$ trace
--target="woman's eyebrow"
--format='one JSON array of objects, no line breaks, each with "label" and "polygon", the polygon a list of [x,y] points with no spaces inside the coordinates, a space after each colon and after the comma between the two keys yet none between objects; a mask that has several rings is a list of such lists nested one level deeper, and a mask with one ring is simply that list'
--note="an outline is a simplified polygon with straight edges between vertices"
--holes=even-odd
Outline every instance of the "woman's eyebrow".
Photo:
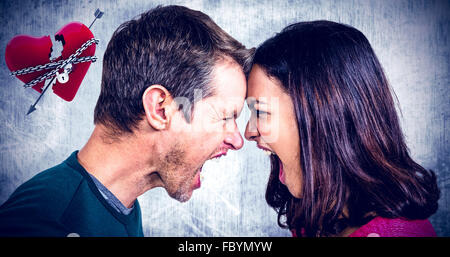
[{"label": "woman's eyebrow", "polygon": [[247,104],[250,109],[254,109],[254,105],[256,104],[261,105],[267,105],[267,103],[261,100],[252,98],[253,99],[247,99]]},{"label": "woman's eyebrow", "polygon": [[265,104],[266,106],[267,103],[258,99],[257,98],[255,102],[258,104]]}]

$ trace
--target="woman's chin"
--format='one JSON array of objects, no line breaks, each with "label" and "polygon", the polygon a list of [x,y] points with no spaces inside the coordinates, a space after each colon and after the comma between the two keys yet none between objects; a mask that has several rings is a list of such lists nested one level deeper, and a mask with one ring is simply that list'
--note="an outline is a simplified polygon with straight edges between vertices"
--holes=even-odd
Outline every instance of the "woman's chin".
[{"label": "woman's chin", "polygon": [[291,185],[286,178],[286,172],[284,168],[284,166],[280,158],[277,158],[279,163],[279,178],[278,176],[280,183],[281,183],[287,187],[291,195],[295,197],[296,198],[302,198],[302,194],[300,189],[299,188],[298,189],[299,185]]},{"label": "woman's chin", "polygon": [[290,193],[294,198],[301,199],[302,197],[302,196],[301,192],[299,192],[292,190],[287,184],[286,186],[288,189]]}]

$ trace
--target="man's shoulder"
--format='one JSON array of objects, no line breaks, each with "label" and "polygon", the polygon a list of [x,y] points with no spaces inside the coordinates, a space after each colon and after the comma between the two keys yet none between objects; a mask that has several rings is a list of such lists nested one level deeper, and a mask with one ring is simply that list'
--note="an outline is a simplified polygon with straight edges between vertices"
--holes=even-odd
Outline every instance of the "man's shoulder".
[{"label": "man's shoulder", "polygon": [[61,201],[72,196],[83,179],[83,176],[73,168],[69,166],[66,162],[62,162],[62,163],[39,173],[18,187],[9,199],[24,198],[26,199],[30,197],[40,202],[45,201],[52,202],[52,204],[59,205],[63,203]]},{"label": "man's shoulder", "polygon": [[42,222],[57,223],[61,216],[69,205],[74,195],[77,191],[84,178],[77,170],[67,164],[67,161],[39,173],[18,187],[4,204],[0,208],[0,226],[11,226],[11,228],[17,226],[26,226],[22,223]]}]

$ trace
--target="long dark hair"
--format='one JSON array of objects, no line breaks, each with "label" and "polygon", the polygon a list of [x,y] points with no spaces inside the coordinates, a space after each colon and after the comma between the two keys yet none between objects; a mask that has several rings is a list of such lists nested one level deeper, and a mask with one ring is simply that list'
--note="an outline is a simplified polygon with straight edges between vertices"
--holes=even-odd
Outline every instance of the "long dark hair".
[{"label": "long dark hair", "polygon": [[278,213],[278,224],[282,227],[297,231],[297,235],[314,236],[335,236],[345,228],[361,226],[377,216],[389,218],[425,219],[437,211],[440,192],[438,188],[434,172],[425,169],[411,159],[400,126],[389,84],[381,66],[369,42],[361,32],[350,26],[328,21],[315,21],[292,24],[265,42],[257,48],[253,62],[263,68],[267,75],[280,81],[285,91],[292,97],[300,141],[300,164],[302,175],[302,199],[294,198],[278,179],[278,156],[272,155],[271,160],[272,168],[266,192],[266,200]]}]

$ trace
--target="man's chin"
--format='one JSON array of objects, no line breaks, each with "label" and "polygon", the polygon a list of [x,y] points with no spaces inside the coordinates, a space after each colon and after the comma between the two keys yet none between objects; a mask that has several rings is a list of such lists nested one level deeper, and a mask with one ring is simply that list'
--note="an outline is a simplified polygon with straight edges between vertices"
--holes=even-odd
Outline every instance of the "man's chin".
[{"label": "man's chin", "polygon": [[[195,176],[191,179],[189,184],[187,183],[180,185],[178,189],[174,193],[173,191],[169,192],[166,186],[166,191],[167,191],[170,197],[181,202],[185,202],[189,200],[192,197],[193,191],[201,187],[201,182],[200,175],[202,168],[199,168],[195,174]],[[185,180],[186,183],[189,180]]]},{"label": "man's chin", "polygon": [[173,191],[171,192],[167,191],[167,187],[166,190],[167,192],[170,197],[180,202],[186,202],[191,199],[194,189],[192,186],[189,186],[189,188],[185,187],[186,188],[181,188],[178,190],[174,192]]},{"label": "man's chin", "polygon": [[171,196],[171,197],[180,202],[186,202],[191,199],[193,192],[193,190],[188,191],[190,192],[179,193],[181,194],[176,194],[173,196]]}]

